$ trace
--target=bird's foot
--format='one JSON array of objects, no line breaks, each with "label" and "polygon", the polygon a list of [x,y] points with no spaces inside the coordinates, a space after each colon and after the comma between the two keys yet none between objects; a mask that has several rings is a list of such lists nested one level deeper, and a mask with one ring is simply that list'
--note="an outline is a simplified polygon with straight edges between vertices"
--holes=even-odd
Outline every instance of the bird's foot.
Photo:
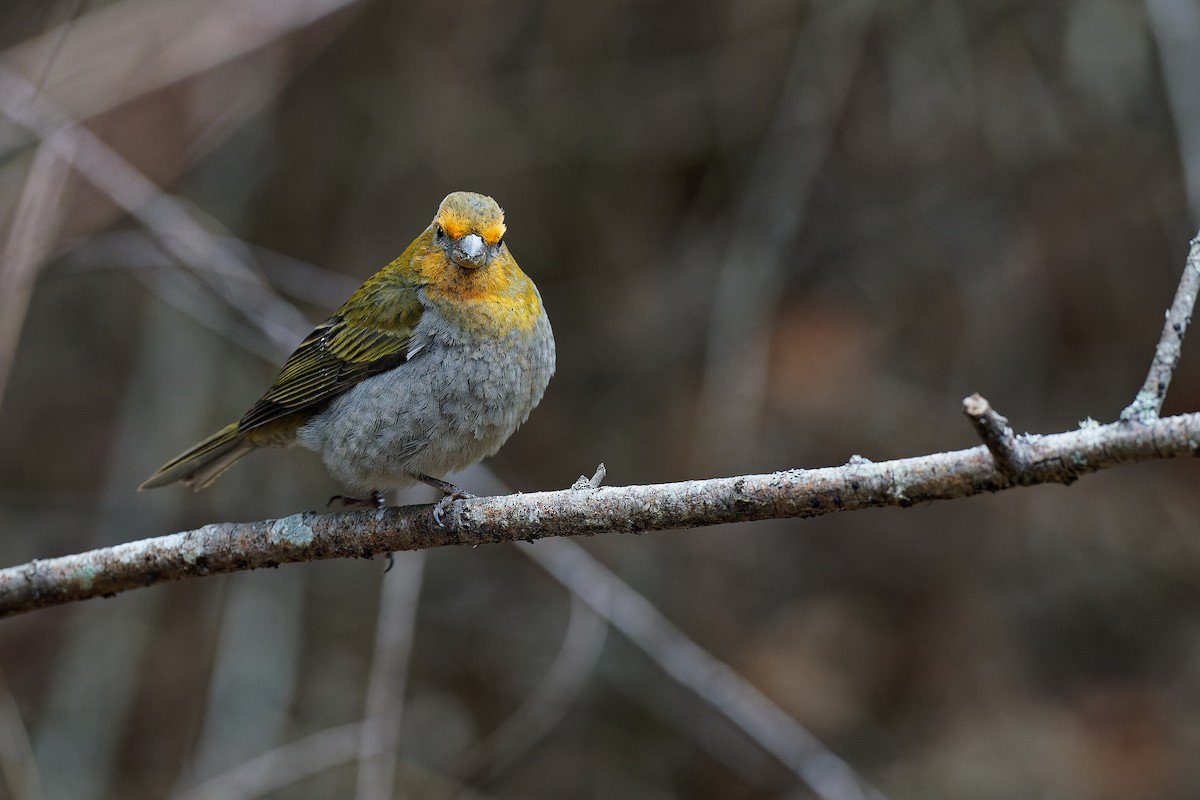
[{"label": "bird's foot", "polygon": [[333,505],[338,502],[342,508],[365,508],[376,509],[383,508],[385,504],[385,499],[383,493],[377,490],[372,490],[370,498],[358,498],[341,495],[335,495],[331,497],[327,503],[327,508]]},{"label": "bird's foot", "polygon": [[440,527],[444,527],[444,516],[456,500],[473,499],[475,496],[465,491],[459,487],[449,482],[423,474],[418,474],[414,476],[420,481],[444,492],[444,497],[434,505],[433,514],[435,523]]}]

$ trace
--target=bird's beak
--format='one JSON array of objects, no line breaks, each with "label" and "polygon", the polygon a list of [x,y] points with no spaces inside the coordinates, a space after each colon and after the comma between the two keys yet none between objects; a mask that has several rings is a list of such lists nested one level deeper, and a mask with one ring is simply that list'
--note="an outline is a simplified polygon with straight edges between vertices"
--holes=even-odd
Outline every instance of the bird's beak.
[{"label": "bird's beak", "polygon": [[474,234],[468,234],[455,241],[449,249],[449,254],[452,260],[460,267],[471,269],[482,267],[487,259],[487,249],[481,236]]}]

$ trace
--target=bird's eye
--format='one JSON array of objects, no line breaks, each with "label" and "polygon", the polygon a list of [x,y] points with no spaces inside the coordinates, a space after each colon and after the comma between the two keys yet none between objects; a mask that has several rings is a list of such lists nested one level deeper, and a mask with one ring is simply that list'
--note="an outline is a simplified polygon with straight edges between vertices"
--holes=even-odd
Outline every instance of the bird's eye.
[{"label": "bird's eye", "polygon": [[435,237],[438,241],[445,239],[445,232],[442,226],[439,225],[435,227]]}]

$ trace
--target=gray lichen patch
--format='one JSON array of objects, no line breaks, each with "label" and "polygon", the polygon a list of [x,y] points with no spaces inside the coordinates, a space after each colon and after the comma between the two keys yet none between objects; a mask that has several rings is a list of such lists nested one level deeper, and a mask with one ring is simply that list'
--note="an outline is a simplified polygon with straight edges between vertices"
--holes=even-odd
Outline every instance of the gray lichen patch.
[{"label": "gray lichen patch", "polygon": [[297,514],[274,521],[269,528],[269,540],[272,544],[287,543],[296,547],[307,547],[313,542],[314,533],[310,525],[306,523],[304,514]]}]

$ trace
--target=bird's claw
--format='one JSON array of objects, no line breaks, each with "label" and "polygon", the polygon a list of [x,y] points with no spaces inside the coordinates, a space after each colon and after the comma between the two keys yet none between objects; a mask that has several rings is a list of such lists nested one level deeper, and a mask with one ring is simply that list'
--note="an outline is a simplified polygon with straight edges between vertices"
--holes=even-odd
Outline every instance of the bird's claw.
[{"label": "bird's claw", "polygon": [[358,498],[341,495],[335,495],[331,497],[327,503],[327,507],[332,506],[335,502],[340,503],[343,508],[365,508],[376,509],[383,508],[385,504],[385,499],[383,493],[377,490],[372,490],[370,498]]},{"label": "bird's claw", "polygon": [[455,501],[462,500],[472,499],[476,496],[461,490],[448,492],[433,506],[433,517],[436,524],[441,528],[445,527],[444,520],[446,512],[449,510]]}]

